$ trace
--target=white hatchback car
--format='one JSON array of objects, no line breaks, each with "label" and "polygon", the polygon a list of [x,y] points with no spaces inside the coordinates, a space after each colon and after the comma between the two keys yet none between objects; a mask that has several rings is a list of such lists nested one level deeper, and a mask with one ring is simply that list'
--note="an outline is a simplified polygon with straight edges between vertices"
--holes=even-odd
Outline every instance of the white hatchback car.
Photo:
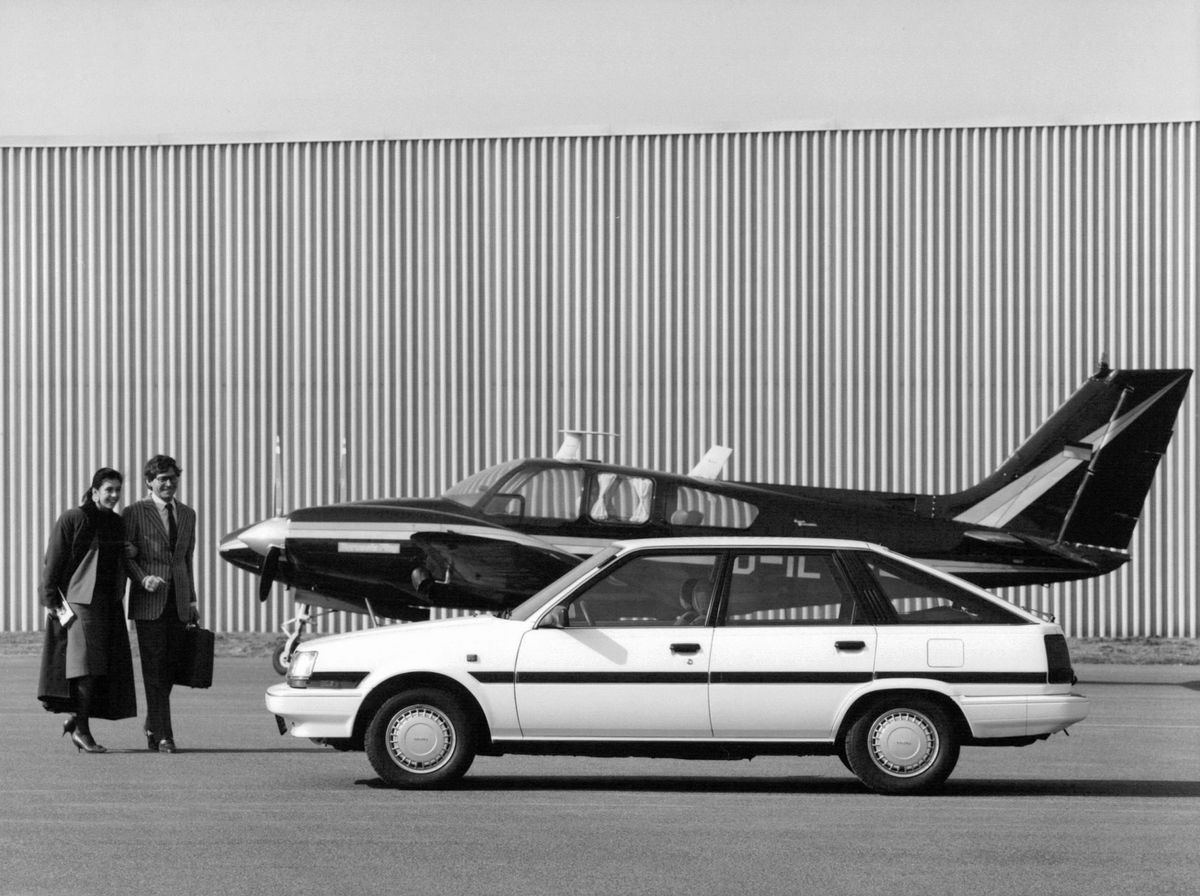
[{"label": "white hatchback car", "polygon": [[1061,627],[952,577],[868,543],[806,539],[697,538],[622,542],[604,550],[509,613],[389,626],[305,642],[293,658],[286,683],[269,688],[266,701],[282,732],[315,739],[342,749],[365,749],[374,770],[392,786],[442,786],[463,777],[475,756],[514,753],[738,759],[762,755],[837,755],[869,789],[886,793],[914,793],[935,787],[949,777],[962,745],[1028,745],[1087,717],[1088,699],[1071,691],[1075,680]]}]

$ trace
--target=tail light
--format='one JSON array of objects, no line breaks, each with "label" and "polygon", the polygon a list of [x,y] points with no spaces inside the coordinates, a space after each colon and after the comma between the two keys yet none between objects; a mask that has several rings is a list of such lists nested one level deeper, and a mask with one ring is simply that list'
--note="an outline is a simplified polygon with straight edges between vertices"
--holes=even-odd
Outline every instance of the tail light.
[{"label": "tail light", "polygon": [[1074,685],[1077,681],[1072,669],[1068,646],[1064,634],[1053,634],[1044,636],[1048,673],[1048,684],[1067,684]]}]

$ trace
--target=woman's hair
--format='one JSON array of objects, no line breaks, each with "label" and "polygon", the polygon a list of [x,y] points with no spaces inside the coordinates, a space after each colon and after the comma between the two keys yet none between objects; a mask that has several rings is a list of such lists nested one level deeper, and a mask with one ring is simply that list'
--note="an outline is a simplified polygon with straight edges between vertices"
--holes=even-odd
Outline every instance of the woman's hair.
[{"label": "woman's hair", "polygon": [[117,470],[110,467],[102,467],[95,472],[92,478],[91,484],[84,493],[81,504],[86,506],[91,500],[92,492],[100,487],[103,482],[113,480],[123,483],[123,475]]}]

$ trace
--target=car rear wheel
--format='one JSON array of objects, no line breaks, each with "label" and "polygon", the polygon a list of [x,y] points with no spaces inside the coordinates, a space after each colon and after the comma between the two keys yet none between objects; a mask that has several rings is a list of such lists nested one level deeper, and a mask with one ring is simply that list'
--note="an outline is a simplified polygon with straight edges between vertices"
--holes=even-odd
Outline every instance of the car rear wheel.
[{"label": "car rear wheel", "polygon": [[927,791],[941,785],[954,769],[959,755],[959,744],[953,723],[947,712],[932,701],[918,697],[876,704],[856,720],[847,733],[844,749],[851,770],[869,789],[886,794],[907,794]]},{"label": "car rear wheel", "polygon": [[371,720],[366,733],[366,752],[373,768],[389,785],[407,788],[430,788],[444,786],[461,778],[472,763],[475,753],[474,733],[468,716],[457,699],[441,690],[421,689],[401,693],[386,701]]}]

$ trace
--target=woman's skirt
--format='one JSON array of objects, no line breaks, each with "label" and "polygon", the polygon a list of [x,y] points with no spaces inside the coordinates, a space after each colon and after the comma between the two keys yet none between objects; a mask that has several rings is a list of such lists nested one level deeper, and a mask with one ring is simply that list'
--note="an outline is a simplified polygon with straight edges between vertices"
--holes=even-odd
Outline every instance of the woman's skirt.
[{"label": "woman's skirt", "polygon": [[137,716],[133,666],[122,601],[117,598],[102,599],[98,593],[90,605],[70,603],[78,618],[65,632],[54,614],[48,614],[39,679],[38,698],[49,712],[71,712],[75,709],[68,680],[85,676],[96,676],[96,685],[91,717],[115,720]]}]

